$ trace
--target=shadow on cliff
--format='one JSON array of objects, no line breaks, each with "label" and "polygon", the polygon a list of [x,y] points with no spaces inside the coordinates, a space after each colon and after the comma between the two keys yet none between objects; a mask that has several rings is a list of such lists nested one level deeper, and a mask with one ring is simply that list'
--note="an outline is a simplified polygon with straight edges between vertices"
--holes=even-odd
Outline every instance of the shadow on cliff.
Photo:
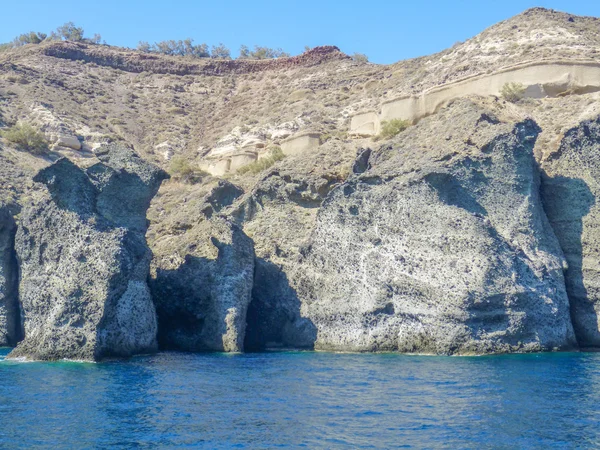
[{"label": "shadow on cliff", "polygon": [[262,258],[256,258],[254,282],[251,302],[247,314],[247,324],[244,345],[246,351],[259,351],[271,348],[284,348],[313,349],[317,336],[317,328],[309,319],[301,317],[300,309],[301,303],[295,291],[290,284],[286,274],[276,265]]},{"label": "shadow on cliff", "polygon": [[570,307],[571,319],[578,344],[582,348],[597,346],[600,342],[600,332],[598,328],[598,317],[588,293],[584,280],[583,261],[583,218],[589,214],[591,209],[596,204],[594,195],[584,180],[580,179],[561,176],[549,177],[542,171],[541,196],[544,209],[568,263],[568,268],[565,273],[565,281]]},{"label": "shadow on cliff", "polygon": [[[211,303],[212,267],[215,261],[207,258],[186,255],[184,263],[172,270],[162,269],[157,269],[155,276],[149,279],[149,284],[158,319],[158,344],[160,350],[172,350],[196,352],[213,351],[219,350],[207,341],[208,329],[211,325],[207,319],[209,312],[213,307]],[[223,338],[219,336],[212,336],[212,341]]]}]

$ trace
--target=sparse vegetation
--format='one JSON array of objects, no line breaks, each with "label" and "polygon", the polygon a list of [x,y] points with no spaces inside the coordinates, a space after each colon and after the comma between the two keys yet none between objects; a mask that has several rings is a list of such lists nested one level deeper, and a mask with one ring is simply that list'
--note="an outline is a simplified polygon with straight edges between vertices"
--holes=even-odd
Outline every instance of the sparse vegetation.
[{"label": "sparse vegetation", "polygon": [[[193,39],[189,38],[183,40],[167,40],[151,44],[145,41],[140,41],[136,50],[151,53],[158,53],[167,55],[186,56],[201,58],[231,59],[231,52],[224,44],[220,43],[209,50],[208,45],[204,43],[196,45],[193,44]],[[274,49],[267,47],[254,46],[254,50],[250,50],[247,46],[242,45],[239,54],[238,59],[268,59],[284,57],[289,57],[290,55],[281,49]]]},{"label": "sparse vegetation", "polygon": [[230,51],[224,44],[220,43],[216,46],[212,46],[211,51],[211,56],[212,58],[221,59],[231,59]]},{"label": "sparse vegetation", "polygon": [[47,34],[44,33],[31,31],[31,32],[20,35],[13,40],[12,46],[17,47],[28,44],[39,44],[47,38]]},{"label": "sparse vegetation", "polygon": [[63,25],[57,28],[56,33],[58,37],[64,40],[73,41],[82,41],[84,38],[84,29],[76,26],[73,22],[68,22]]},{"label": "sparse vegetation", "polygon": [[79,42],[83,41],[91,43],[99,44],[102,39],[100,34],[96,34],[91,38],[86,38],[84,35],[84,30],[82,27],[78,27],[72,22],[67,22],[48,35],[47,33],[31,31],[20,35],[15,38],[10,43],[0,44],[0,51],[6,50],[10,48],[20,47],[29,44],[39,44],[45,41],[52,40],[62,40],[75,41]]},{"label": "sparse vegetation", "polygon": [[140,51],[152,53],[158,53],[167,55],[186,56],[201,58],[206,58],[210,56],[208,45],[204,43],[196,45],[193,44],[194,40],[190,38],[183,40],[171,40],[161,41],[150,45],[148,42],[140,41],[137,48]]},{"label": "sparse vegetation", "polygon": [[173,176],[179,177],[183,179],[187,178],[193,174],[194,170],[187,159],[181,156],[174,156],[170,162],[169,173]]},{"label": "sparse vegetation", "polygon": [[400,119],[393,119],[389,121],[383,121],[381,124],[381,130],[379,134],[372,139],[376,141],[384,139],[389,139],[397,135],[401,132],[408,128],[410,124],[408,121]]},{"label": "sparse vegetation", "polygon": [[278,58],[285,57],[289,57],[291,54],[284,52],[281,48],[273,49],[268,47],[254,46],[254,50],[249,50],[248,46],[242,45],[240,48],[238,59],[254,59],[258,60]]},{"label": "sparse vegetation", "polygon": [[244,174],[246,173],[257,174],[265,170],[273,165],[277,162],[285,158],[285,156],[282,151],[280,147],[275,146],[270,150],[270,155],[264,158],[258,160],[245,166],[239,168],[237,171],[238,174]]},{"label": "sparse vegetation", "polygon": [[514,103],[520,100],[524,97],[525,87],[520,83],[512,82],[508,82],[502,87],[501,92],[501,96],[507,101]]},{"label": "sparse vegetation", "polygon": [[324,143],[332,139],[336,139],[344,141],[348,139],[348,132],[344,130],[339,130],[341,131],[336,131],[328,133],[321,134],[320,139],[321,143]]},{"label": "sparse vegetation", "polygon": [[194,184],[200,182],[203,178],[211,175],[207,172],[193,165],[183,156],[175,156],[170,160],[169,173],[170,175],[182,182],[190,184]]},{"label": "sparse vegetation", "polygon": [[357,62],[364,63],[365,63],[369,62],[368,57],[367,55],[360,53],[355,53],[352,55],[352,59]]},{"label": "sparse vegetation", "polygon": [[5,139],[15,145],[20,149],[37,155],[45,153],[48,149],[48,143],[41,132],[29,124],[17,124],[9,128],[0,132],[0,135]]}]

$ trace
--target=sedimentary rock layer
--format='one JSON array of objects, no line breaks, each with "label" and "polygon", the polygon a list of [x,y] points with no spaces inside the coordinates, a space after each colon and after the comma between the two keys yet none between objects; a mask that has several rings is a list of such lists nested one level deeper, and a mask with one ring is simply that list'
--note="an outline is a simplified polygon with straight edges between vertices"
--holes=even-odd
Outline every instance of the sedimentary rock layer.
[{"label": "sedimentary rock layer", "polygon": [[531,98],[556,97],[561,94],[583,94],[600,90],[600,63],[592,61],[550,61],[530,62],[504,68],[490,74],[483,74],[429,89],[416,96],[407,96],[384,102],[380,114],[376,112],[366,112],[353,116],[350,126],[350,133],[357,135],[376,135],[380,129],[380,122],[395,119],[407,120],[412,123],[434,113],[453,99],[470,95],[500,95],[503,87],[506,83],[520,83],[524,88],[523,96]]},{"label": "sedimentary rock layer", "polygon": [[101,148],[97,155],[101,161],[86,170],[80,169],[67,159],[61,159],[36,175],[33,180],[41,184],[32,204],[24,208],[16,238],[16,249],[21,271],[19,290],[22,307],[25,338],[8,356],[45,360],[63,359],[96,360],[111,356],[125,356],[156,350],[156,317],[147,282],[151,253],[145,242],[146,209],[166,174],[127,149],[111,145]]}]

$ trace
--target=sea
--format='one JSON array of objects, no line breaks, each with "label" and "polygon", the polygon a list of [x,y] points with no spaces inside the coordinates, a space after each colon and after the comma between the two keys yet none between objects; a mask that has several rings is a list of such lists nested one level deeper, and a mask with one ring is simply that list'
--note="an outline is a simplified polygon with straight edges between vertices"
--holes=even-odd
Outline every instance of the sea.
[{"label": "sea", "polygon": [[468,357],[411,356],[396,354],[343,354],[312,352],[278,352],[235,354],[192,354],[168,352],[102,363],[52,362],[17,362],[4,359],[10,349],[0,349],[0,448],[14,449],[48,448],[168,448],[247,449],[306,448],[390,449],[395,448],[499,449],[600,448],[600,353],[558,353]]}]

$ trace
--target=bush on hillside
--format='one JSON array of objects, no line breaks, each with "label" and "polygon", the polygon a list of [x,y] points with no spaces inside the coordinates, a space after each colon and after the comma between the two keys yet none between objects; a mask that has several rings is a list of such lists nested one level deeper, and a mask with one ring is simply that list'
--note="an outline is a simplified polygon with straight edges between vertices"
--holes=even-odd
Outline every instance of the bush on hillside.
[{"label": "bush on hillside", "polygon": [[212,46],[211,51],[211,56],[212,58],[221,59],[229,59],[231,58],[230,51],[224,44],[220,43],[219,44],[218,46]]},{"label": "bush on hillside", "polygon": [[284,52],[281,48],[273,49],[268,47],[254,46],[254,50],[249,50],[248,46],[242,45],[240,48],[239,56],[238,59],[257,59],[255,60],[269,59],[285,57],[289,57],[291,54]]},{"label": "bush on hillside", "polygon": [[171,40],[161,41],[153,44],[143,41],[139,41],[137,48],[139,51],[169,55],[198,57],[199,58],[210,57],[210,53],[207,44],[204,43],[196,45],[193,44],[193,39],[189,38],[183,40]]},{"label": "bush on hillside", "polygon": [[80,27],[75,26],[74,22],[68,22],[63,25],[57,28],[56,33],[58,36],[64,40],[73,41],[80,41],[84,40],[84,29]]},{"label": "bush on hillside", "polygon": [[8,141],[16,145],[20,149],[37,155],[45,153],[48,149],[48,143],[41,132],[28,124],[17,124],[9,128],[0,132],[1,136]]},{"label": "bush on hillside", "polygon": [[169,174],[175,178],[185,183],[192,184],[199,183],[204,177],[211,176],[208,172],[202,170],[192,165],[187,159],[182,156],[176,156],[171,159],[169,170]]},{"label": "bush on hillside", "polygon": [[188,160],[181,156],[176,156],[171,159],[170,163],[169,172],[171,175],[184,178],[191,175],[194,171],[190,164]]},{"label": "bush on hillside", "polygon": [[45,41],[58,41],[63,40],[78,41],[78,42],[82,41],[96,44],[100,43],[102,39],[100,34],[96,34],[91,38],[84,37],[84,29],[76,26],[73,22],[68,22],[53,31],[48,35],[45,33],[32,31],[27,33],[22,34],[14,38],[12,42],[4,44],[0,44],[0,51],[29,44],[39,44]]},{"label": "bush on hillside", "polygon": [[12,45],[16,47],[22,46],[28,44],[38,44],[47,38],[47,34],[44,33],[31,31],[31,32],[20,35],[13,40]]},{"label": "bush on hillside", "polygon": [[355,53],[352,55],[352,59],[357,62],[363,63],[367,63],[369,61],[367,55],[360,53]]},{"label": "bush on hillside", "polygon": [[381,124],[381,129],[380,133],[376,136],[374,138],[375,141],[383,139],[389,139],[397,135],[404,130],[410,126],[410,124],[408,121],[399,119],[393,119],[389,121],[383,121]]},{"label": "bush on hillside", "polygon": [[525,92],[525,88],[523,84],[514,82],[505,83],[501,90],[501,96],[507,101],[514,103],[520,100],[524,97]]},{"label": "bush on hillside", "polygon": [[264,158],[258,160],[245,166],[239,168],[237,171],[238,174],[244,174],[246,173],[257,174],[265,170],[273,165],[277,162],[285,158],[285,156],[280,147],[277,146],[272,148],[270,155]]}]

